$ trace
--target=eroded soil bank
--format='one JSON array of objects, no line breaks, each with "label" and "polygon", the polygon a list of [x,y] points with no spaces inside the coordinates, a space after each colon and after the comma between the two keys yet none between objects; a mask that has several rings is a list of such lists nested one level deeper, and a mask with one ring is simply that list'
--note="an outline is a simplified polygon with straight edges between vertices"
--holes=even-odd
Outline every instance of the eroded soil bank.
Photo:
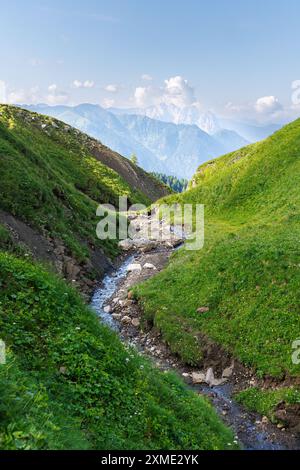
[{"label": "eroded soil bank", "polygon": [[[279,428],[266,418],[250,412],[241,407],[234,399],[234,394],[239,391],[255,385],[258,383],[253,371],[247,369],[219,347],[207,339],[207,349],[204,361],[200,370],[185,365],[178,357],[173,354],[157,329],[152,325],[145,325],[142,321],[142,312],[141,307],[132,297],[130,290],[137,284],[151,277],[164,268],[173,252],[180,243],[180,236],[158,243],[152,243],[144,240],[141,234],[135,240],[122,243],[127,252],[117,270],[106,276],[102,284],[95,292],[92,302],[93,307],[104,322],[119,333],[123,341],[135,347],[143,354],[150,358],[156,366],[162,370],[172,370],[181,376],[188,386],[196,393],[204,395],[209,399],[224,422],[233,429],[237,439],[244,449],[274,450],[295,449],[300,449],[300,438],[285,428]],[[136,219],[136,224],[142,226],[148,223],[145,215],[140,219]]]}]

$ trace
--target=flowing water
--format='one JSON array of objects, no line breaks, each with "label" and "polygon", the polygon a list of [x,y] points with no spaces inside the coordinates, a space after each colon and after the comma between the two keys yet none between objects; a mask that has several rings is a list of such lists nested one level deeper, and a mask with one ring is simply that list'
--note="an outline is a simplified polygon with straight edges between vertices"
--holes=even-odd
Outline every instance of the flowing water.
[{"label": "flowing water", "polygon": [[124,261],[117,271],[106,275],[101,285],[95,292],[92,298],[91,302],[91,306],[103,323],[107,325],[115,331],[119,331],[119,327],[118,323],[114,320],[112,316],[104,311],[104,307],[106,303],[113,295],[117,290],[119,284],[121,280],[125,278],[128,272],[128,266],[134,262],[134,256],[130,256]]}]

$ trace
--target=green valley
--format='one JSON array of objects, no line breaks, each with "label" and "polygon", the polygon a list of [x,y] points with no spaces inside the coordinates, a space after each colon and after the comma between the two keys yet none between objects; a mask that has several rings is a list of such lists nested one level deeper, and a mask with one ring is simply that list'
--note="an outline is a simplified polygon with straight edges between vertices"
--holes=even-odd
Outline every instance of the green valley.
[{"label": "green valley", "polygon": [[[127,195],[131,202],[151,203],[151,194],[158,197],[168,193],[167,189],[137,167],[133,170],[139,174],[140,186],[133,184],[136,173],[128,174],[127,180],[110,167],[121,163],[123,176],[129,165],[122,158],[88,137],[58,121],[12,107],[0,106],[0,174],[1,188],[0,211],[0,338],[6,344],[6,363],[0,365],[0,448],[8,450],[87,449],[236,449],[233,434],[221,421],[208,401],[188,390],[181,380],[171,373],[162,373],[133,349],[123,344],[116,334],[103,325],[87,305],[78,290],[89,281],[88,275],[99,280],[118,252],[117,240],[104,242],[97,240],[95,230],[97,221],[95,215],[97,204],[107,202],[115,204],[119,195]],[[99,160],[102,152],[110,161],[110,166]],[[68,278],[68,265],[74,268]]]}]

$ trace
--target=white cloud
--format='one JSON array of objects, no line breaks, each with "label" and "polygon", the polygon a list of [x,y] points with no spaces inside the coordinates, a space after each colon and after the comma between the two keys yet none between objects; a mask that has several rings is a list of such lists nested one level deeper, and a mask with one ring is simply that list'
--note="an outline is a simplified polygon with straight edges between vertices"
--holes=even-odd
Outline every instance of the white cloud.
[{"label": "white cloud", "polygon": [[114,106],[115,102],[115,100],[113,99],[105,98],[103,101],[103,107],[105,108],[109,108],[113,106]]},{"label": "white cloud", "polygon": [[195,103],[196,101],[194,89],[190,86],[187,80],[180,76],[176,76],[165,80],[165,97],[167,104],[173,104],[179,107],[183,107],[191,105]]},{"label": "white cloud", "polygon": [[40,100],[40,92],[39,87],[32,87],[28,90],[20,89],[15,89],[7,91],[7,102],[10,104],[35,104],[39,102]]},{"label": "white cloud", "polygon": [[111,93],[116,93],[120,90],[119,89],[118,85],[114,84],[108,84],[105,88],[105,90]]},{"label": "white cloud", "polygon": [[55,84],[51,84],[50,86],[49,84],[48,91],[52,93],[57,91],[57,85]]},{"label": "white cloud", "polygon": [[73,88],[78,89],[83,88],[87,88],[89,89],[94,88],[95,84],[95,82],[91,80],[80,81],[76,79],[76,80],[73,81],[72,86]]},{"label": "white cloud", "polygon": [[47,103],[51,105],[66,104],[68,104],[69,98],[68,94],[64,93],[58,93],[54,94],[49,94],[46,98]]},{"label": "white cloud", "polygon": [[140,107],[144,107],[150,104],[151,98],[151,90],[148,86],[148,88],[144,87],[137,87],[135,90],[134,97],[136,104]]},{"label": "white cloud", "polygon": [[0,102],[4,102],[4,103],[21,105],[24,104],[31,104],[46,103],[51,105],[62,104],[70,104],[70,99],[69,94],[59,89],[59,87],[54,83],[50,84],[45,90],[41,90],[38,86],[34,86],[28,89],[18,89],[10,87],[4,82],[0,80]]},{"label": "white cloud", "polygon": [[46,102],[51,105],[63,104],[67,104],[69,100],[69,96],[66,92],[60,91],[57,85],[58,84],[52,83],[48,88],[48,94],[46,97]]},{"label": "white cloud", "polygon": [[151,75],[147,74],[143,74],[141,77],[142,80],[148,81],[152,81],[153,79],[153,77]]},{"label": "white cloud", "polygon": [[274,96],[266,96],[258,99],[255,104],[255,110],[260,114],[272,114],[282,110],[283,108],[281,104],[278,99]]},{"label": "white cloud", "polygon": [[165,80],[163,87],[156,87],[151,85],[144,87],[137,87],[135,90],[134,97],[136,105],[141,107],[145,107],[153,105],[158,105],[163,103],[169,105],[171,104],[181,108],[197,103],[194,88],[190,86],[187,80],[180,76],[175,76]]}]

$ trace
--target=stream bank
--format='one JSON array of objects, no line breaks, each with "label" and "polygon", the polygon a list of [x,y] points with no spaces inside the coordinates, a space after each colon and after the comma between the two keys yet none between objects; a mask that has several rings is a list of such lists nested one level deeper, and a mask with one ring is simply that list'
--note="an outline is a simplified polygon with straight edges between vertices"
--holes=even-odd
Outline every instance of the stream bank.
[{"label": "stream bank", "polygon": [[[128,291],[137,284],[148,279],[164,268],[175,249],[180,248],[183,238],[177,233],[176,237],[162,243],[144,242],[141,235],[131,241],[122,242],[123,247],[128,253],[118,269],[105,277],[101,285],[95,292],[91,304],[103,322],[116,331],[124,342],[134,347],[142,354],[148,357],[158,369],[176,372],[194,392],[206,396],[211,402],[221,418],[233,431],[242,448],[249,450],[275,450],[300,449],[300,439],[287,430],[278,428],[267,419],[255,413],[250,412],[234,401],[234,393],[242,388],[253,385],[256,379],[252,371],[246,369],[239,363],[226,356],[225,361],[214,357],[213,368],[209,363],[205,364],[206,369],[200,370],[187,366],[174,355],[163,340],[159,331],[153,327],[144,331],[141,327],[141,321],[142,313],[140,305],[134,300]],[[151,221],[142,215],[142,219],[137,218],[137,224],[144,225]],[[215,347],[215,354],[223,357],[221,348]],[[219,360],[222,368],[214,368],[215,364]]]}]

